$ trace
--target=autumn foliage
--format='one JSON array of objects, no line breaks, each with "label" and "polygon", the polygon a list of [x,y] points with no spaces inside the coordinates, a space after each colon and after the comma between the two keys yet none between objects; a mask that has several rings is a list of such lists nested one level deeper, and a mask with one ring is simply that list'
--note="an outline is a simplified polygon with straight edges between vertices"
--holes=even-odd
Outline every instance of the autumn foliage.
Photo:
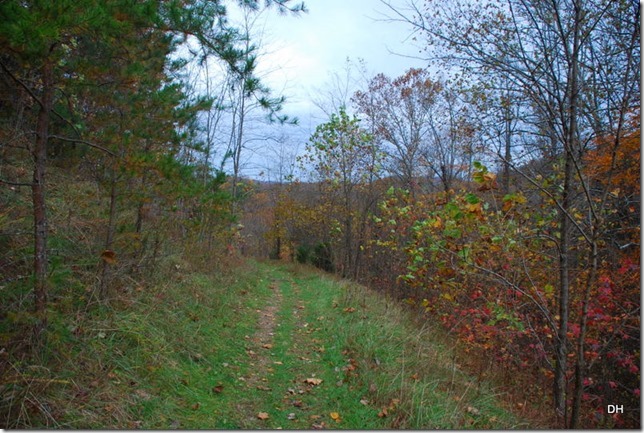
[{"label": "autumn foliage", "polygon": [[[378,199],[375,207],[363,210],[368,216],[366,236],[353,246],[360,251],[362,259],[358,278],[370,286],[399,299],[431,321],[438,321],[462,342],[464,350],[471,355],[473,372],[502,371],[509,391],[528,399],[550,399],[558,328],[558,266],[557,243],[559,226],[550,191],[556,176],[536,178],[529,182],[515,177],[513,193],[500,193],[495,173],[476,161],[472,167],[472,182],[460,182],[458,191],[415,193],[393,185],[385,190],[385,180],[376,182]],[[639,128],[634,128],[622,138],[617,154],[610,150],[615,141],[598,140],[585,162],[584,171],[595,186],[592,197],[595,202],[602,200],[602,225],[597,241],[600,246],[595,280],[587,242],[582,236],[575,238],[568,330],[569,351],[566,375],[570,395],[574,395],[576,370],[583,361],[581,402],[583,425],[601,427],[626,427],[638,424],[638,413],[608,414],[605,407],[618,401],[626,407],[637,407],[639,400],[640,355],[639,226]],[[280,196],[275,208],[275,218],[280,220],[280,240],[290,239],[294,249],[306,243],[330,241],[333,263],[338,264],[343,256],[334,254],[348,246],[334,236],[346,229],[337,225],[329,215],[343,215],[331,209],[323,189],[317,199],[314,185],[292,184],[291,193]],[[587,205],[580,201],[571,215],[576,224],[586,224]],[[272,237],[278,236],[276,223]]]}]

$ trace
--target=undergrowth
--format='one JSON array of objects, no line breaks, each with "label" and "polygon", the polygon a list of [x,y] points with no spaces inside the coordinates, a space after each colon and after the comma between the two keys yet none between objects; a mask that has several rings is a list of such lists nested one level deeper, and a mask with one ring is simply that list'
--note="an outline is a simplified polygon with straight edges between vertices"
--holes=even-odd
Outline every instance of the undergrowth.
[{"label": "undergrowth", "polygon": [[[7,428],[164,428],[193,426],[190,414],[200,412],[198,427],[212,427],[202,415],[210,411],[203,402],[212,400],[212,387],[231,379],[217,367],[221,358],[235,359],[240,349],[234,342],[254,326],[253,317],[239,312],[250,301],[239,294],[247,291],[253,281],[247,264],[233,272],[203,274],[192,272],[189,264],[176,257],[167,257],[159,268],[165,271],[123,293],[109,306],[100,305],[81,311],[78,304],[75,314],[64,315],[56,311],[74,311],[70,308],[51,310],[45,346],[36,354],[29,357],[14,346],[2,346],[2,379],[0,383],[0,425]],[[16,342],[20,333],[16,320],[12,320],[10,329],[6,321],[2,331]],[[175,417],[177,406],[183,405],[188,410]]]},{"label": "undergrowth", "polygon": [[496,388],[464,372],[456,359],[453,347],[440,337],[440,331],[428,325],[420,328],[404,308],[358,285],[338,280],[308,267],[248,261],[227,264],[207,273],[202,263],[196,267],[176,256],[164,258],[157,273],[120,294],[110,305],[95,304],[81,311],[83,290],[75,304],[76,315],[51,314],[47,345],[33,359],[3,352],[3,375],[0,384],[0,426],[7,428],[108,429],[233,429],[266,428],[307,429],[313,428],[372,429],[490,429],[527,427],[526,423],[503,408]]}]

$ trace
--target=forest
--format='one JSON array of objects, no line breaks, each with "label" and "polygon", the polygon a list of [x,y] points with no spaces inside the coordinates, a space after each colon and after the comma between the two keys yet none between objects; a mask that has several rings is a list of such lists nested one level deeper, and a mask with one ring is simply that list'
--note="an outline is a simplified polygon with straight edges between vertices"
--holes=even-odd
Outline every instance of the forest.
[{"label": "forest", "polygon": [[[427,68],[410,68],[398,77],[364,74],[359,89],[327,104],[327,117],[301,145],[302,152],[280,154],[270,179],[244,176],[243,165],[251,123],[262,117],[262,131],[287,131],[298,119],[283,114],[289,100],[270,89],[257,74],[258,50],[248,28],[253,16],[268,8],[284,15],[312,14],[316,5],[284,0],[73,0],[5,0],[0,2],[0,395],[0,427],[39,427],[37,419],[50,419],[46,397],[59,383],[54,373],[67,353],[74,353],[94,338],[89,323],[119,312],[128,312],[145,291],[156,297],[153,287],[183,269],[220,274],[240,272],[247,260],[304,263],[372,289],[376,296],[395,300],[420,321],[438,325],[460,346],[460,355],[473,375],[503,372],[508,391],[529,401],[547,401],[551,428],[641,428],[640,155],[640,3],[634,0],[468,0],[380,1],[392,21],[407,23],[427,62]],[[246,26],[230,23],[229,9],[243,10]]]}]

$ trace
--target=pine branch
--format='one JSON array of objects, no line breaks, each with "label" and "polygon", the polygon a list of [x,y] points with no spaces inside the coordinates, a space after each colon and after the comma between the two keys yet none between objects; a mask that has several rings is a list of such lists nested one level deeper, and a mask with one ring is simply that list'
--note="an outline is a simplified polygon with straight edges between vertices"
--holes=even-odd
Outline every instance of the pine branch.
[{"label": "pine branch", "polygon": [[59,139],[58,140],[71,142],[84,144],[88,146],[102,151],[114,157],[118,157],[115,153],[108,149],[94,143],[84,140],[76,138],[65,137],[56,135],[49,135],[49,138]]}]

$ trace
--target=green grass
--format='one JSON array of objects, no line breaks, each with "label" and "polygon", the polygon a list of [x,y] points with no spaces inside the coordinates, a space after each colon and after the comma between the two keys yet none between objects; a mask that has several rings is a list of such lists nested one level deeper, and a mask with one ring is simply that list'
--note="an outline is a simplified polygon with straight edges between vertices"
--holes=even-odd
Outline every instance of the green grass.
[{"label": "green grass", "polygon": [[[493,389],[460,371],[447,344],[438,343],[438,330],[418,327],[402,308],[359,286],[336,280],[307,267],[250,261],[226,275],[208,275],[188,271],[186,266],[166,274],[155,283],[133,289],[125,306],[98,309],[82,319],[60,318],[54,322],[56,340],[51,342],[50,369],[25,368],[15,364],[16,383],[0,385],[13,399],[13,426],[61,428],[225,429],[278,428],[288,429],[335,428],[347,429],[514,428],[527,426],[501,407]],[[310,378],[323,380],[318,385],[304,382]],[[259,412],[269,415],[267,419],[258,419]]]},{"label": "green grass", "polygon": [[[326,388],[327,397],[319,400],[336,402],[328,408],[340,413],[344,420],[334,427],[351,428],[402,428],[411,429],[456,428],[517,428],[525,425],[499,406],[492,390],[460,371],[451,357],[452,349],[437,342],[440,330],[432,328],[419,329],[410,316],[401,307],[358,285],[335,280],[304,268],[290,268],[296,283],[300,288],[302,301],[307,305],[306,320],[316,324],[316,340],[326,342],[325,350],[319,357],[326,369],[324,374],[330,386]],[[356,368],[347,372],[349,364]]]}]

